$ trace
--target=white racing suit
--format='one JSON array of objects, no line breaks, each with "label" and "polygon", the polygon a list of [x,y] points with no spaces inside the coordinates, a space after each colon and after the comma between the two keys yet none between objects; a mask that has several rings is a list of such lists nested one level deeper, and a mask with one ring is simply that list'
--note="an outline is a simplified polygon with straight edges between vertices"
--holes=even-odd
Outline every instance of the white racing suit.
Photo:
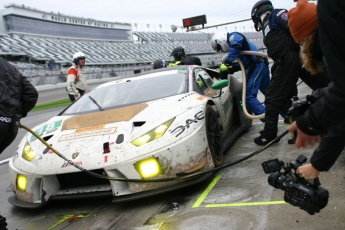
[{"label": "white racing suit", "polygon": [[[82,95],[87,89],[87,85],[85,72],[84,71],[79,65],[77,67],[74,63],[70,68],[67,74],[66,91],[67,89],[68,94],[75,96]],[[83,93],[79,92],[82,91]]]}]

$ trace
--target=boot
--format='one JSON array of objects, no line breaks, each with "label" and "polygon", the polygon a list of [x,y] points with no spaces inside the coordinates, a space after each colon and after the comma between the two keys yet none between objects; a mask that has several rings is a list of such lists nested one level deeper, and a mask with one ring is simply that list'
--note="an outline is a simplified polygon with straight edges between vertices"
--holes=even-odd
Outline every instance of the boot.
[{"label": "boot", "polygon": [[[275,133],[268,133],[264,131],[263,133],[261,130],[260,134],[261,134],[260,136],[255,138],[254,141],[257,145],[264,146],[266,145],[277,137],[277,134]],[[275,143],[277,143],[281,140],[279,139],[274,142]]]}]

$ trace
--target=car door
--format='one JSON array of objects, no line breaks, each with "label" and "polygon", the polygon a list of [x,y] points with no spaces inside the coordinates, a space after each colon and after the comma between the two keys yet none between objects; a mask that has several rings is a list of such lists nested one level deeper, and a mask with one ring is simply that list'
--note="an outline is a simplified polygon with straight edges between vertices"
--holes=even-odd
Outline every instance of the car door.
[{"label": "car door", "polygon": [[[212,96],[214,102],[221,117],[222,123],[225,130],[229,127],[230,117],[232,113],[232,99],[229,91],[229,87],[226,87],[219,90]],[[212,88],[212,84],[217,81],[219,80],[217,79],[212,79],[208,73],[202,68],[201,67],[199,68],[194,68],[193,73],[193,87],[195,91],[203,95],[205,95],[209,94],[209,93]]]}]

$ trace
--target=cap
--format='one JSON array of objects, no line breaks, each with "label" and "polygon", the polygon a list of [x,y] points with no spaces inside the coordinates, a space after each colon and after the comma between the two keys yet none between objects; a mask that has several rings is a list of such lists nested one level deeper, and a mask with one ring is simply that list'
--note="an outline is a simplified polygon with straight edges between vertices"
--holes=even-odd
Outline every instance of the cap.
[{"label": "cap", "polygon": [[312,33],[317,27],[317,6],[316,4],[307,2],[307,0],[298,0],[297,5],[296,7],[289,10],[288,13],[288,26],[289,24],[291,34],[294,39],[296,43],[300,43],[303,39],[304,38]]}]

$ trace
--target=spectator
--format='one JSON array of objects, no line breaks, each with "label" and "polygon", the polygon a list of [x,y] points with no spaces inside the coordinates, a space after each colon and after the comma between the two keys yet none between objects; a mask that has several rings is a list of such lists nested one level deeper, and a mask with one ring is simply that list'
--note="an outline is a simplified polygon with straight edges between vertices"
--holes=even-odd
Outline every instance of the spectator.
[{"label": "spectator", "polygon": [[201,66],[202,64],[199,58],[198,57],[190,56],[186,56],[184,49],[185,48],[179,47],[178,47],[174,49],[170,55],[174,57],[175,63],[170,63],[169,66],[186,65],[199,65]]},{"label": "spectator", "polygon": [[11,144],[17,135],[18,129],[16,122],[20,120],[21,117],[26,117],[28,112],[34,107],[37,101],[38,97],[38,93],[34,86],[13,66],[0,57],[0,90],[1,88],[0,97],[0,154]]},{"label": "spectator", "polygon": [[70,100],[73,102],[79,98],[84,94],[87,89],[87,84],[85,72],[82,67],[85,65],[85,56],[82,52],[78,52],[73,55],[73,63],[71,67],[69,69],[67,75],[67,84],[66,89],[68,93]]},{"label": "spectator", "polygon": [[[241,51],[258,51],[257,47],[249,40],[243,35],[237,32],[228,33],[224,32],[216,32],[211,39],[211,46],[215,51],[220,52],[228,53],[223,63],[220,67],[220,71],[232,74],[237,71],[241,70],[239,64],[234,62],[239,56],[246,70],[246,78],[247,82],[246,87],[246,103],[249,109],[256,115],[260,115],[265,113],[265,108],[260,102],[257,98],[258,90],[265,94],[270,80],[268,62],[267,58],[263,58],[258,56],[248,55],[240,55]],[[265,121],[263,117],[261,121]]]},{"label": "spectator", "polygon": [[[277,137],[278,127],[277,128],[279,114],[282,110],[282,116],[286,117],[287,111],[291,105],[291,98],[297,95],[297,88],[296,84],[302,67],[299,57],[300,46],[296,43],[292,37],[288,26],[287,11],[286,9],[274,9],[272,3],[267,0],[260,0],[253,6],[251,15],[254,25],[256,31],[263,31],[263,41],[267,49],[268,56],[272,58],[274,63],[271,69],[272,76],[265,97],[265,105],[266,109],[264,130],[260,131],[260,135],[253,140],[258,145],[266,145]],[[280,141],[277,139],[276,143]]]},{"label": "spectator", "polygon": [[[319,95],[306,113],[296,119],[289,128],[290,132],[297,131],[296,148],[311,146],[316,142],[320,143],[319,147],[315,150],[310,160],[311,163],[299,167],[296,172],[301,175],[306,179],[314,179],[318,177],[320,171],[328,171],[332,166],[343,150],[345,145],[345,110],[341,107],[345,102],[345,80],[343,75],[345,70],[345,60],[343,56],[345,48],[342,44],[345,38],[344,29],[345,31],[345,17],[343,13],[345,9],[345,2],[334,0],[319,0],[317,6],[312,3],[307,3],[306,0],[299,0],[296,7],[289,11],[290,24],[296,41],[302,41],[304,50],[308,46],[311,30],[318,25],[318,34],[314,34],[320,39],[320,44],[321,48],[327,68],[327,75],[331,81],[328,85]],[[323,134],[321,140],[319,134]],[[303,23],[302,20],[309,23]]]}]

